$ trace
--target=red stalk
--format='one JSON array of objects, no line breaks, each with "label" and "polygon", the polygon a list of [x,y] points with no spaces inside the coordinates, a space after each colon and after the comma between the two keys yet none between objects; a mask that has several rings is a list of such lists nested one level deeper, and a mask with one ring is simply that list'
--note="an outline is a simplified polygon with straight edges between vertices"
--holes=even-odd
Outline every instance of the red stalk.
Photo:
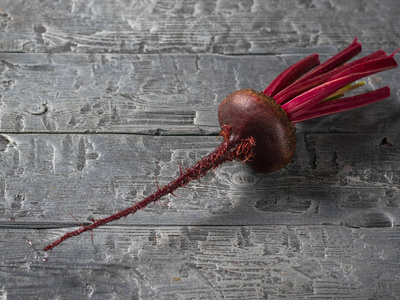
[{"label": "red stalk", "polygon": [[320,64],[318,54],[312,54],[307,57],[301,60],[288,68],[275,78],[271,83],[264,91],[263,93],[271,97],[272,97],[279,92],[294,82],[309,71]]},{"label": "red stalk", "polygon": [[322,64],[304,76],[303,78],[299,79],[298,83],[304,82],[304,81],[315,77],[319,75],[327,72],[343,64],[351,59],[361,52],[362,48],[360,42],[359,44],[356,38],[350,45]]},{"label": "red stalk", "polygon": [[[283,72],[264,90],[264,94],[273,97],[303,75],[306,74],[305,76],[297,81],[299,83],[315,77],[321,74],[325,73],[346,62],[361,52],[361,44],[355,39],[350,45],[324,63],[320,65],[317,54],[313,54],[309,56],[288,68]],[[311,70],[312,72],[306,73]]]},{"label": "red stalk", "polygon": [[328,80],[331,81],[343,77],[350,75],[357,74],[367,74],[363,76],[367,76],[392,68],[397,67],[397,64],[392,55],[387,57],[371,60],[367,62],[351,66],[350,68],[347,68],[333,76]]},{"label": "red stalk", "polygon": [[336,91],[345,86],[352,83],[357,80],[375,73],[393,68],[398,66],[392,55],[387,57],[366,62],[355,66],[351,68],[354,73],[349,74],[348,69],[336,75],[329,81],[312,89],[307,91],[281,106],[287,113],[290,119],[294,119],[320,102]]},{"label": "red stalk", "polygon": [[336,68],[328,72],[308,79],[301,82],[298,81],[289,86],[274,96],[275,101],[279,104],[283,104],[304,92],[314,87],[327,81],[335,75],[343,71],[356,65],[364,63],[375,59],[387,57],[387,54],[382,50],[378,50],[378,51],[352,62]]},{"label": "red stalk", "polygon": [[343,98],[331,101],[323,102],[316,105],[311,109],[296,117],[291,122],[296,123],[319,117],[337,113],[364,106],[377,102],[390,97],[390,88],[386,86],[380,89],[369,92],[351,97]]}]

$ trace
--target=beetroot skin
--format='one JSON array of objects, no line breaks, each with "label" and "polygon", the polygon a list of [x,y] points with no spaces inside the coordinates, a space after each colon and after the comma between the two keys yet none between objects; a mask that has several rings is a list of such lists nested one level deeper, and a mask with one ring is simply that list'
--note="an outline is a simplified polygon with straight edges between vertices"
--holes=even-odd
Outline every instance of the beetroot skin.
[{"label": "beetroot skin", "polygon": [[293,124],[310,119],[348,110],[373,103],[390,97],[390,90],[388,86],[372,91],[351,97],[343,98],[344,94],[362,85],[363,82],[353,83],[362,78],[386,70],[397,67],[394,57],[395,53],[387,55],[382,49],[353,62],[346,63],[361,51],[361,44],[355,39],[349,46],[321,65],[317,54],[312,54],[288,68],[277,77],[262,93],[249,89],[239,90],[227,96],[219,106],[218,115],[223,141],[215,150],[198,161],[191,168],[185,169],[180,168],[180,176],[161,188],[157,187],[157,191],[131,206],[105,218],[97,220],[76,230],[65,234],[43,249],[45,251],[51,250],[63,241],[87,231],[91,231],[96,228],[134,213],[168,194],[172,194],[177,188],[186,186],[190,181],[199,179],[209,171],[216,168],[222,164],[234,160],[245,162],[256,172],[263,173],[276,171],[286,166],[293,158],[296,146],[295,128]]},{"label": "beetroot skin", "polygon": [[244,140],[253,136],[256,142],[254,148],[254,157],[247,162],[253,171],[260,173],[273,172],[286,166],[292,159],[294,155],[296,147],[296,141],[295,128],[293,124],[289,119],[286,113],[278,103],[273,99],[260,92],[255,91],[251,89],[243,89],[235,92],[226,97],[219,106],[218,111],[218,116],[220,127],[229,126],[231,130],[229,139],[233,141],[236,140]]}]

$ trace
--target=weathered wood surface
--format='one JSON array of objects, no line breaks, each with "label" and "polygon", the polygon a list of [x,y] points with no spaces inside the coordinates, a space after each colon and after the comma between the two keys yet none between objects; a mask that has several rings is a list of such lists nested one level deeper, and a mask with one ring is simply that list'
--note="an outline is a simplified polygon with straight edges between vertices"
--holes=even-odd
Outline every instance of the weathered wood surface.
[{"label": "weathered wood surface", "polygon": [[339,226],[294,226],[279,225],[275,226],[150,226],[108,227],[94,233],[96,249],[92,246],[89,234],[75,238],[75,242],[68,242],[45,258],[36,245],[58,236],[66,230],[24,230],[8,229],[0,231],[0,246],[3,250],[0,276],[2,283],[0,295],[7,299],[182,299],[396,299],[400,293],[399,253],[398,244],[400,237],[399,227],[367,229],[355,229]]},{"label": "weathered wood surface", "polygon": [[400,47],[399,1],[183,1],[94,1],[8,0],[0,3],[0,299],[357,299],[398,299],[400,292],[400,167],[399,128],[400,96],[399,69],[368,77],[365,90],[391,85],[392,98],[366,108],[298,124],[298,145],[295,158],[289,166],[273,174],[256,175],[239,163],[228,164],[176,193],[180,197],[166,196],[162,205],[151,206],[137,214],[94,231],[94,249],[89,233],[64,242],[49,255],[39,250],[63,233],[128,206],[156,189],[155,177],[160,184],[166,183],[179,173],[179,163],[188,166],[218,145],[216,109],[226,94],[240,88],[263,89],[280,71],[310,53],[320,52],[322,61],[347,45],[356,37],[362,41],[365,55],[381,47],[389,53]]},{"label": "weathered wood surface", "polygon": [[[238,89],[247,88],[262,90],[284,69],[304,57],[304,53],[294,55],[254,56],[189,55],[130,55],[108,54],[30,54],[0,54],[0,75],[4,91],[0,100],[0,131],[5,132],[60,132],[79,133],[88,132],[135,133],[159,135],[193,134],[200,135],[209,134],[218,135],[219,131],[217,116],[217,107],[226,95]],[[369,77],[363,90],[371,90],[387,85],[391,85],[393,97],[378,104],[346,113],[300,124],[297,129],[302,132],[398,132],[400,127],[398,112],[400,108],[398,84],[399,70],[391,70]],[[328,59],[329,55],[321,55],[321,61]],[[386,49],[390,53],[396,49]]]},{"label": "weathered wood surface", "polygon": [[137,1],[131,0],[99,1],[75,0],[70,1],[14,0],[3,2],[0,23],[3,32],[0,47],[5,52],[75,52],[106,53],[110,52],[139,53],[230,53],[237,54],[260,53],[286,53],[297,52],[299,48],[321,45],[329,47],[345,46],[349,39],[356,37],[361,38],[367,47],[383,46],[397,47],[400,36],[400,25],[398,21],[400,10],[397,0],[370,1],[366,0],[360,1],[279,1],[249,0],[238,1],[222,0],[206,0],[202,1],[184,0],[154,0]]},{"label": "weathered wood surface", "polygon": [[[192,183],[172,196],[166,197],[165,206],[151,206],[144,212],[137,213],[134,217],[121,220],[119,224],[201,225],[318,224],[347,225],[353,227],[374,227],[399,225],[400,219],[400,194],[399,137],[376,134],[315,134],[299,135],[296,157],[288,167],[272,174],[261,175],[253,173],[243,164],[233,163],[223,166],[197,182]],[[20,135],[4,135],[2,144],[7,143],[0,154],[3,179],[0,184],[0,193],[4,198],[0,220],[2,226],[15,227],[41,227],[74,226],[79,225],[70,214],[83,223],[95,218],[104,217],[128,206],[156,190],[155,177],[160,185],[167,183],[179,175],[179,162],[186,166],[191,166],[204,155],[212,151],[218,144],[214,137],[159,137],[128,135],[63,135],[26,134]]]}]

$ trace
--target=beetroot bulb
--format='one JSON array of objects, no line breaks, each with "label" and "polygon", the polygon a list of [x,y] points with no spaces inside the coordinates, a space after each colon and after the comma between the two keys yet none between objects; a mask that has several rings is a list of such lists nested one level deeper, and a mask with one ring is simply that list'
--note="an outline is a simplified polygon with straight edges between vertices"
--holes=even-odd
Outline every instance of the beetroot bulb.
[{"label": "beetroot bulb", "polygon": [[343,94],[364,84],[362,83],[353,83],[362,78],[386,70],[397,67],[393,54],[387,55],[382,49],[360,59],[347,63],[351,59],[361,52],[361,44],[355,39],[349,46],[322,64],[320,64],[318,54],[312,54],[291,66],[283,72],[262,92],[246,89],[236,91],[225,98],[218,108],[218,115],[223,141],[215,150],[198,161],[191,168],[185,169],[180,168],[180,176],[161,188],[157,187],[155,192],[139,202],[106,218],[95,220],[91,224],[65,234],[43,249],[45,251],[51,250],[65,240],[134,213],[168,194],[172,194],[178,188],[186,186],[190,181],[199,179],[209,171],[218,167],[224,163],[234,160],[244,162],[254,171],[260,173],[272,172],[281,169],[291,162],[295,152],[296,146],[295,123],[364,106],[390,97],[390,90],[388,86],[359,95],[343,98]]}]

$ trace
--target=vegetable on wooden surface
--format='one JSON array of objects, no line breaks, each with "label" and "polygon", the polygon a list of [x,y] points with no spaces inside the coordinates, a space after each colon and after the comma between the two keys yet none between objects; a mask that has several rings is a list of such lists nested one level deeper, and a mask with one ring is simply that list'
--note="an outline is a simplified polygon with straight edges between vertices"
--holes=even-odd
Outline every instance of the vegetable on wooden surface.
[{"label": "vegetable on wooden surface", "polygon": [[168,194],[172,194],[178,187],[183,187],[191,181],[201,178],[210,170],[214,169],[224,163],[235,160],[247,163],[253,171],[260,173],[274,172],[288,165],[294,156],[296,146],[295,123],[348,110],[373,103],[388,98],[391,94],[388,86],[359,95],[343,98],[344,94],[361,86],[364,82],[354,83],[362,78],[382,71],[397,67],[394,56],[397,51],[388,56],[382,49],[348,64],[348,61],[361,52],[361,44],[355,39],[349,46],[324,63],[320,65],[318,54],[312,54],[288,68],[277,77],[262,93],[249,89],[239,90],[226,97],[218,108],[218,115],[223,141],[214,151],[201,159],[193,166],[187,169],[180,168],[180,176],[163,187],[157,187],[157,191],[130,207],[103,219],[95,220],[90,224],[79,229],[65,234],[42,250],[47,251],[51,250],[65,240],[134,213]]}]

